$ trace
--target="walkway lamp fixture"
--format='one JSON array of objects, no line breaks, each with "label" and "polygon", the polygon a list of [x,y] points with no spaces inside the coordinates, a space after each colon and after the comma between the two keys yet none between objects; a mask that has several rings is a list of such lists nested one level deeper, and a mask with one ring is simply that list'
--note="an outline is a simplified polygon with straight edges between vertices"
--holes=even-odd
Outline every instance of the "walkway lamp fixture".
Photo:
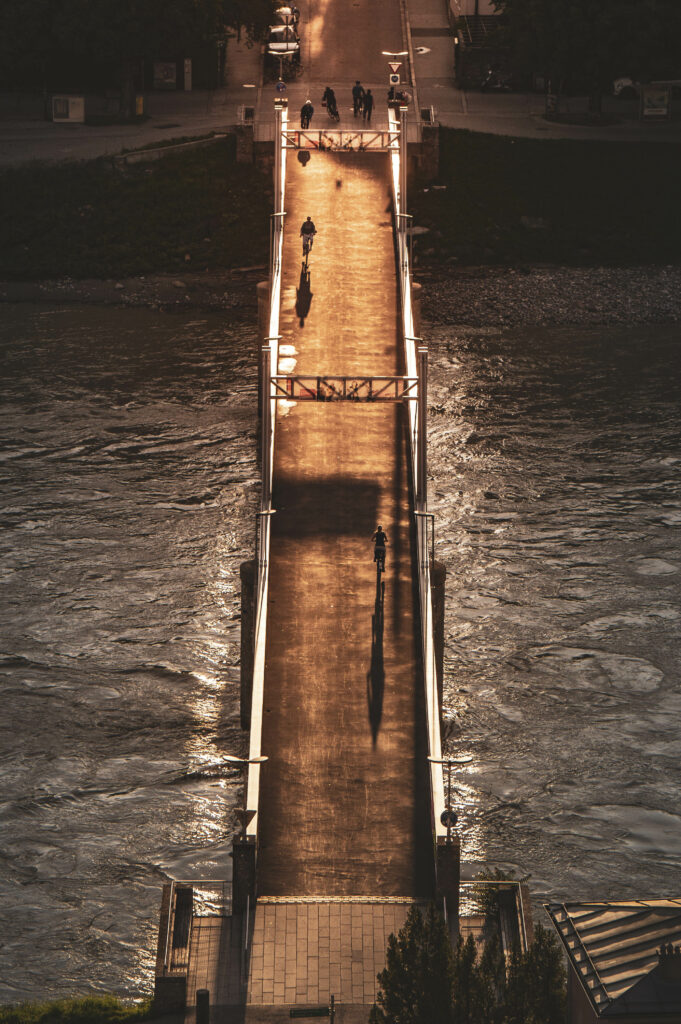
[{"label": "walkway lamp fixture", "polygon": [[[254,816],[256,812],[247,808],[247,790],[244,785],[244,808],[236,809],[235,814],[242,827],[242,834],[245,835],[248,824]],[[267,761],[268,757],[264,755],[260,755],[250,758],[241,758],[231,755],[226,755],[222,759],[235,767],[253,764],[261,764]]]},{"label": "walkway lamp fixture", "polygon": [[447,829],[447,833],[446,840],[449,845],[452,839],[452,829],[457,824],[458,816],[452,807],[451,798],[452,785],[451,784],[451,769],[453,765],[464,765],[470,763],[473,759],[472,754],[457,758],[436,758],[428,755],[429,763],[447,765],[447,792],[445,809],[441,817],[443,823]]}]

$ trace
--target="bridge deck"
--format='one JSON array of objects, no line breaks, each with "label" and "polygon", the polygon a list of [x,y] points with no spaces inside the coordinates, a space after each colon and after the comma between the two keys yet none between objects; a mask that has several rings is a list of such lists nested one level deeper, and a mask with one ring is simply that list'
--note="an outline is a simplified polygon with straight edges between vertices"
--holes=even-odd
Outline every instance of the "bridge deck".
[{"label": "bridge deck", "polygon": [[[286,408],[280,403],[276,435],[271,558],[266,659],[263,750],[270,758],[261,775],[258,889],[260,895],[334,895],[429,896],[433,885],[426,746],[410,509],[405,412],[401,406],[299,404]],[[287,228],[284,243],[280,373],[402,374],[387,157],[381,154],[333,154],[313,155],[305,168],[291,155],[287,169]],[[370,537],[378,521],[386,528],[390,543],[384,586],[377,586]],[[309,213],[319,229],[311,255],[309,292],[301,275],[299,226]]]}]

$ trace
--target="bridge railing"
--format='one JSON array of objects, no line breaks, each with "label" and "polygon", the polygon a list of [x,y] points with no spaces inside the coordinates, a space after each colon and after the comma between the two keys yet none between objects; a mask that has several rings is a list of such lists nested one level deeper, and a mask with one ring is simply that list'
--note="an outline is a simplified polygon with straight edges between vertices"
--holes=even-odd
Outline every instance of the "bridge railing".
[{"label": "bridge railing", "polygon": [[[427,722],[432,824],[435,840],[443,841],[446,836],[446,828],[440,820],[445,807],[442,765],[433,761],[442,758],[439,703],[434,639],[431,582],[431,559],[429,550],[425,463],[426,437],[426,361],[424,352],[419,353],[420,339],[415,337],[411,282],[410,219],[406,214],[406,144],[401,147],[399,139],[392,145],[390,153],[397,247],[397,258],[402,317],[402,327],[407,377],[419,377],[417,386],[418,402],[409,402],[407,412],[410,422],[410,453],[415,489],[415,525],[417,548],[422,651]],[[390,109],[391,130],[397,132],[399,124],[396,111]],[[402,125],[407,121],[403,116]]]},{"label": "bridge railing", "polygon": [[[262,440],[261,459],[262,491],[257,542],[257,581],[255,603],[254,648],[249,755],[249,762],[261,756],[268,585],[271,520],[273,512],[271,501],[273,466],[273,453],[277,403],[271,369],[277,370],[279,345],[279,319],[281,288],[285,185],[286,151],[282,138],[287,126],[287,110],[285,105],[275,106],[276,127],[275,136],[275,186],[274,207],[277,212],[272,219],[272,230],[270,250],[270,301],[269,334],[262,347]],[[246,827],[246,834],[256,840],[259,821],[260,763],[249,764],[246,788],[246,807],[255,812]]]}]

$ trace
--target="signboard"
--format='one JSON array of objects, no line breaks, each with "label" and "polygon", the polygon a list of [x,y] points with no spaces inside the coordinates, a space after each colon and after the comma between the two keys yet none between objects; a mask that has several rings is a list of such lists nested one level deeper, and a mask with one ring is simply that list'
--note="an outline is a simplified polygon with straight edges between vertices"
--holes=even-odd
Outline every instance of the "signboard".
[{"label": "signboard", "polygon": [[276,83],[276,87],[275,87],[277,92],[283,94],[286,90],[286,84],[282,81],[281,80]]},{"label": "signboard", "polygon": [[403,63],[399,62],[388,62],[391,73],[396,74],[400,69]]},{"label": "signboard", "polygon": [[671,87],[664,85],[643,85],[641,88],[641,118],[645,120],[651,120],[668,119],[671,115]]},{"label": "signboard", "polygon": [[330,1010],[329,1006],[318,1006],[320,1007],[298,1008],[290,1008],[290,1017],[293,1018],[330,1017]]},{"label": "signboard", "polygon": [[389,85],[400,85],[400,77],[399,73],[391,73],[389,77]]}]

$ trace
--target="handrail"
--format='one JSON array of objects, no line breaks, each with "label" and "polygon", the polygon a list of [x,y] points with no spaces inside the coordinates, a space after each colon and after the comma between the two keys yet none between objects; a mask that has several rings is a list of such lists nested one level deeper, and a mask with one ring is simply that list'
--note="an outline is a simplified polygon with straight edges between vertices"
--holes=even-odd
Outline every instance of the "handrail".
[{"label": "handrail", "polygon": [[169,954],[170,946],[170,937],[171,923],[173,915],[174,903],[173,897],[174,895],[175,881],[171,880],[170,885],[167,926],[166,935],[164,957],[164,974],[170,970]]},{"label": "handrail", "polygon": [[[272,383],[269,379],[265,383],[265,394],[269,395],[269,410],[263,402],[263,428],[266,432],[263,447],[263,461],[261,469],[263,482],[258,551],[254,645],[254,655],[250,731],[249,760],[260,757],[262,739],[265,654],[269,573],[269,557],[271,526],[271,491],[273,471],[273,452],[277,404]],[[268,338],[270,366],[276,371],[278,364],[280,299],[281,295],[286,156],[283,134],[287,126],[287,107],[282,104],[275,107],[275,116],[280,129],[275,135],[275,159],[279,172],[275,185],[274,208],[276,212],[272,219],[272,238],[270,274],[270,310]],[[254,841],[257,837],[260,781],[260,763],[250,763],[246,785],[246,807],[255,812],[245,831]]]},{"label": "handrail", "polygon": [[[423,514],[415,516],[422,649],[428,741],[428,754],[431,759],[442,759],[436,660],[435,656],[430,566],[429,561],[427,517]],[[410,244],[406,206],[406,195],[402,194],[404,180],[399,142],[393,144],[390,152],[397,247],[397,260],[402,316],[402,329],[407,377],[418,377],[417,348],[419,341],[414,335],[414,321],[412,301]],[[445,808],[442,766],[430,760],[431,820],[435,842],[446,836],[446,829],[440,818]],[[420,380],[418,390],[419,402],[409,403],[410,436],[410,452],[414,487],[419,479],[419,429],[418,406],[424,392]],[[390,129],[398,128],[398,118],[395,110],[389,109]],[[418,507],[414,511],[427,513],[425,495],[419,495]]]}]

